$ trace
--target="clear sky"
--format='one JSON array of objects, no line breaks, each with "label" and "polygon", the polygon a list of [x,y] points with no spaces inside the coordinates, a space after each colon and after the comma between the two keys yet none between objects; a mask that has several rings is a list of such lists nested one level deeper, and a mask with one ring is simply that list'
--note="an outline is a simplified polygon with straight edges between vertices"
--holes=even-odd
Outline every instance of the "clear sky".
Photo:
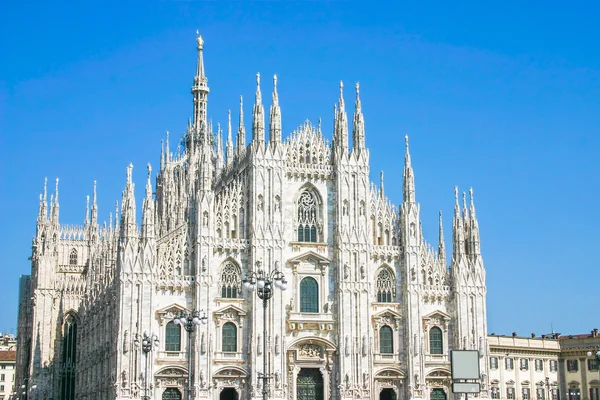
[{"label": "clear sky", "polygon": [[225,125],[229,108],[237,125],[238,95],[245,97],[246,127],[250,125],[256,72],[261,72],[266,109],[270,103],[271,76],[277,73],[285,136],[307,119],[315,123],[321,116],[326,137],[331,138],[334,105],[338,97],[338,81],[345,81],[348,112],[353,112],[355,82],[360,81],[368,147],[371,151],[371,178],[379,184],[379,170],[385,170],[385,192],[396,205],[401,201],[404,135],[408,133],[425,238],[436,246],[438,211],[443,210],[446,241],[450,239],[455,187],[474,190],[488,284],[488,325],[490,333],[542,334],[554,330],[563,333],[583,333],[600,326],[598,315],[600,271],[595,238],[600,221],[599,205],[600,95],[600,29],[597,22],[599,3],[562,3],[506,1],[492,7],[481,2],[344,2],[206,2],[202,1],[120,2],[6,2],[0,12],[0,270],[0,331],[15,332],[19,275],[30,272],[31,243],[44,179],[60,178],[60,218],[62,224],[83,224],[86,198],[97,179],[100,220],[107,220],[125,184],[127,164],[133,162],[138,204],[143,197],[147,162],[158,168],[160,142],[166,129],[179,138],[193,109],[190,89],[196,65],[195,32],[198,28],[205,39],[205,64],[210,86],[209,117]]}]

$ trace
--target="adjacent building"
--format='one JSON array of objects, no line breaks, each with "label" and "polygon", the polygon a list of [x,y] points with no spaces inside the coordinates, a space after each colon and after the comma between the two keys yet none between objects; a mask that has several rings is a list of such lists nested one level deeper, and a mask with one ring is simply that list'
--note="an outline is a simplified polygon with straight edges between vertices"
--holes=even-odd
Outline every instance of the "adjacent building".
[{"label": "adjacent building", "polygon": [[568,400],[600,400],[600,378],[599,361],[596,356],[596,352],[600,351],[600,337],[598,333],[598,329],[593,329],[590,333],[586,334],[566,335],[562,335],[558,337],[560,343],[561,351],[559,359],[560,385],[560,389]]},{"label": "adjacent building", "polygon": [[[407,138],[402,182],[403,202],[396,206],[385,196],[383,172],[378,186],[369,180],[370,158],[358,83],[355,87],[353,116],[349,117],[341,82],[333,119],[332,143],[327,140],[320,123],[303,122],[285,139],[275,76],[267,122],[259,74],[257,78],[248,145],[242,99],[235,134],[231,118],[215,133],[207,115],[209,87],[203,57],[204,42],[198,37],[197,69],[193,82],[193,114],[176,153],[172,153],[168,135],[162,148],[156,176],[149,167],[139,226],[131,164],[127,169],[123,198],[106,225],[99,222],[95,185],[82,227],[60,224],[58,181],[50,201],[44,185],[33,243],[31,279],[23,289],[19,318],[20,362],[19,384],[25,386],[30,399],[179,399],[184,398],[224,400],[261,398],[264,388],[260,374],[269,373],[268,393],[271,399],[308,400],[351,399],[411,399],[444,400],[451,396],[449,353],[451,349],[479,349],[483,398],[491,396],[489,381],[485,274],[473,193],[454,192],[451,247],[447,252],[440,213],[438,242],[433,247],[423,236],[413,166]],[[257,295],[242,290],[244,278],[277,271],[278,287],[264,312]],[[206,323],[190,334],[173,320],[194,312]],[[143,332],[158,335],[159,347],[145,354]],[[531,389],[543,378],[531,377]]]},{"label": "adjacent building", "polygon": [[0,350],[0,400],[7,400],[15,398],[13,395],[15,391],[15,376],[16,354],[16,350]]}]

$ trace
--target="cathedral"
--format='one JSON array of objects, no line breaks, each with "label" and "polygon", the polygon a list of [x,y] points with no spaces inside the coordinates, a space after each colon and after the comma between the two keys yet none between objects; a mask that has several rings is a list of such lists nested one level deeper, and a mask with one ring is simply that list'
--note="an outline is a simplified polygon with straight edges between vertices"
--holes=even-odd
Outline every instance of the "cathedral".
[{"label": "cathedral", "polygon": [[193,115],[175,153],[171,151],[167,134],[155,175],[149,166],[139,225],[131,164],[127,169],[122,200],[107,223],[99,224],[95,188],[82,227],[59,223],[59,186],[50,197],[44,185],[32,247],[31,272],[20,303],[17,385],[27,399],[92,400],[132,399],[291,400],[367,399],[376,400],[444,400],[452,398],[449,351],[456,348],[480,351],[481,398],[489,397],[485,275],[473,195],[455,192],[451,256],[448,260],[440,213],[437,250],[423,238],[407,137],[401,205],[395,206],[384,194],[383,175],[379,187],[369,180],[369,159],[358,83],[350,132],[342,82],[335,111],[332,141],[325,140],[320,121],[315,126],[307,121],[284,138],[275,76],[267,126],[259,74],[252,114],[251,137],[247,139],[241,98],[237,131],[234,136],[230,113],[226,133],[219,126],[215,135],[207,114],[209,88],[203,57],[203,39],[197,38],[197,67],[192,87]]}]

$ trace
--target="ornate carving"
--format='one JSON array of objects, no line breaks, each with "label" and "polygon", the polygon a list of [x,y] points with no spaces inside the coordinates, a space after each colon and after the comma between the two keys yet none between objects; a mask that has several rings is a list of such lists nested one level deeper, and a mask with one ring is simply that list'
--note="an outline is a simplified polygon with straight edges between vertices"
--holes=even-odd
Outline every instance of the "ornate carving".
[{"label": "ornate carving", "polygon": [[322,353],[322,347],[318,345],[312,344],[303,344],[299,346],[299,352],[300,356],[304,357],[313,358],[317,358],[321,357]]}]

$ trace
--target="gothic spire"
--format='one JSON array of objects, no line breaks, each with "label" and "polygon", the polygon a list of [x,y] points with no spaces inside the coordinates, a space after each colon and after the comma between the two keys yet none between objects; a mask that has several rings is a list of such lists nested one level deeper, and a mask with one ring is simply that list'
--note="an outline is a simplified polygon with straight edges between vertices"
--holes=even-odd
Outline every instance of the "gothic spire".
[{"label": "gothic spire", "polygon": [[216,140],[217,152],[217,170],[219,170],[223,168],[224,164],[223,143],[222,138],[223,133],[219,123],[217,123],[217,136]]},{"label": "gothic spire", "polygon": [[256,78],[257,85],[255,99],[255,103],[253,113],[253,141],[264,142],[265,138],[264,125],[264,108],[262,104],[262,98],[260,88],[260,75],[261,74],[257,73]]},{"label": "gothic spire", "polygon": [[383,199],[384,193],[384,172],[382,169],[380,172],[380,190],[381,196]]},{"label": "gothic spire", "polygon": [[406,151],[405,156],[404,179],[403,185],[404,185],[403,197],[403,201],[410,203],[415,203],[415,192],[414,175],[411,163],[411,159],[409,149],[408,135],[405,135],[405,141]]},{"label": "gothic spire", "polygon": [[152,169],[150,164],[148,163],[147,167],[148,173],[145,194],[145,198],[143,203],[142,226],[142,237],[146,238],[150,238],[154,237],[154,201],[152,195],[151,173]]},{"label": "gothic spire", "polygon": [[160,167],[161,171],[163,170],[165,166],[165,162],[164,157],[165,157],[164,150],[164,142],[165,141],[161,140],[161,148],[160,163]]},{"label": "gothic spire", "polygon": [[232,135],[231,114],[231,110],[228,110],[228,125],[227,132],[226,153],[226,160],[227,164],[230,164],[233,160],[233,150],[234,152],[233,145]]},{"label": "gothic spire", "polygon": [[356,86],[356,94],[355,109],[353,127],[353,151],[358,150],[359,152],[365,148],[365,136],[364,117],[362,112],[360,96],[359,95],[359,84],[357,81]]},{"label": "gothic spire", "polygon": [[58,201],[59,195],[58,186],[59,180],[60,179],[56,178],[56,184],[54,197],[53,202],[52,213],[51,218],[52,222],[56,225],[58,225],[59,219],[59,199]]},{"label": "gothic spire", "polygon": [[45,178],[44,181],[44,187],[43,194],[44,195],[40,194],[40,204],[39,209],[38,222],[42,222],[46,220],[47,218],[47,178]]},{"label": "gothic spire", "polygon": [[442,219],[442,211],[440,211],[439,214],[439,233],[438,254],[438,258],[443,261],[443,264],[446,265],[446,254],[444,237]]},{"label": "gothic spire", "polygon": [[464,254],[465,247],[464,244],[464,229],[463,220],[461,214],[459,202],[458,187],[455,186],[454,192],[455,194],[455,205],[453,225],[453,258],[456,259],[458,255]]},{"label": "gothic spire", "polygon": [[86,197],[86,205],[85,220],[84,225],[87,226],[89,225],[89,210],[90,212],[89,204],[90,198],[88,194]]},{"label": "gothic spire", "polygon": [[282,129],[281,112],[278,99],[277,86],[277,77],[275,74],[273,77],[273,85],[272,104],[270,110],[270,143],[280,143],[282,139]]},{"label": "gothic spire", "polygon": [[93,198],[91,210],[91,225],[95,227],[96,225],[97,227],[97,198],[96,185],[96,181],[94,180],[93,194]]},{"label": "gothic spire", "polygon": [[478,226],[478,222],[476,217],[473,190],[474,189],[470,188],[470,232],[471,250],[471,254],[480,254],[480,238]]},{"label": "gothic spire", "polygon": [[239,155],[245,148],[246,144],[245,131],[243,111],[243,98],[244,97],[240,96],[240,100],[239,119],[237,139],[237,144],[236,148]]},{"label": "gothic spire", "polygon": [[194,84],[191,90],[194,98],[194,131],[198,133],[202,141],[205,145],[210,143],[206,130],[207,114],[207,99],[209,91],[207,84],[207,79],[205,73],[203,58],[203,46],[204,42],[197,30],[197,43],[198,57],[196,74],[194,78]]},{"label": "gothic spire", "polygon": [[343,83],[341,80],[339,86],[340,91],[340,95],[338,105],[334,108],[335,112],[334,129],[334,144],[340,153],[341,154],[348,154],[348,126],[347,115],[345,109],[343,94]]},{"label": "gothic spire", "polygon": [[136,208],[134,192],[134,184],[132,181],[132,174],[133,164],[130,163],[127,169],[127,176],[126,187],[123,193],[122,200],[121,221],[122,237],[128,237],[137,236],[136,212]]}]

